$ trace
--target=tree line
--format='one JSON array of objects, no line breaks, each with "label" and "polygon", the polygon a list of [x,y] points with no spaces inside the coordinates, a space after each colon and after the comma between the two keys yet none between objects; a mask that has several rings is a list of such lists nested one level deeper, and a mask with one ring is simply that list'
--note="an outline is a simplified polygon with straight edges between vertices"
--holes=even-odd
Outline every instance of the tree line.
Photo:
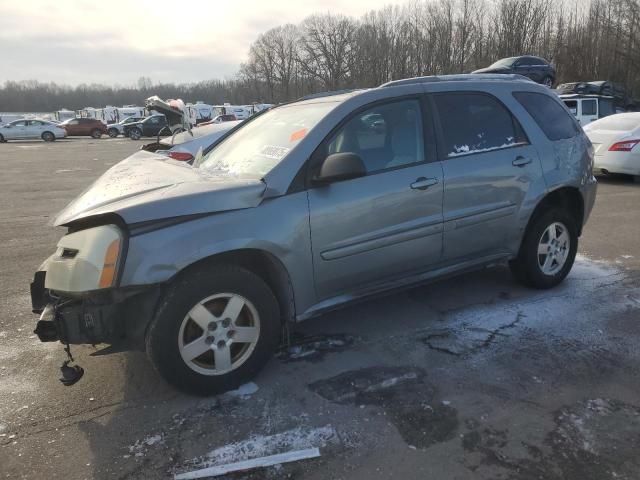
[{"label": "tree line", "polygon": [[247,59],[233,79],[183,84],[154,84],[143,76],[135,87],[112,87],[100,85],[81,85],[74,87],[33,81],[6,82],[0,90],[0,111],[50,111],[63,107],[77,109],[88,106],[139,104],[150,95],[211,103],[278,103],[320,91],[373,87],[394,79],[425,75],[464,73],[487,66],[500,58],[525,54],[542,56],[556,64],[558,82],[600,80],[610,80],[622,83],[632,92],[640,92],[640,27],[640,0],[444,0],[414,1],[409,3],[370,11],[358,18],[329,13],[312,15],[297,25],[285,24],[260,34],[250,47]]}]

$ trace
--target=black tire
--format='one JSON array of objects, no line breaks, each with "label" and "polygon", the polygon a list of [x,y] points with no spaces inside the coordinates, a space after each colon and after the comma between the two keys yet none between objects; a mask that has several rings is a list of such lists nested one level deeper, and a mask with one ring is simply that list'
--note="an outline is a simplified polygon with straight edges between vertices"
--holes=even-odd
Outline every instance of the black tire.
[{"label": "black tire", "polygon": [[91,137],[95,139],[100,139],[102,135],[102,131],[98,129],[94,129],[91,133]]},{"label": "black tire", "polygon": [[6,141],[3,136],[4,135],[0,134],[0,143],[5,143]]},{"label": "black tire", "polygon": [[[517,280],[527,286],[539,289],[549,289],[561,283],[569,273],[573,265],[577,251],[578,241],[578,229],[574,218],[566,210],[554,208],[536,215],[531,221],[527,229],[517,258],[509,262],[510,269]],[[552,275],[544,273],[539,261],[546,256],[538,254],[538,248],[544,233],[555,222],[566,228],[566,232],[569,236],[567,256],[562,267]]]},{"label": "black tire", "polygon": [[[177,280],[163,299],[162,304],[149,327],[146,340],[146,349],[150,360],[163,378],[177,388],[188,393],[207,395],[218,393],[237,388],[254,377],[272,356],[278,345],[281,333],[281,326],[278,302],[268,285],[253,272],[234,265],[221,265],[211,269],[195,271]],[[201,301],[213,295],[222,293],[242,296],[252,304],[259,317],[259,335],[254,347],[246,359],[235,368],[227,373],[208,375],[196,371],[183,359],[178,345],[184,332],[181,327],[191,309]],[[212,333],[203,332],[201,338]]]},{"label": "black tire", "polygon": [[45,131],[47,132],[43,132],[41,136],[42,140],[46,142],[51,142],[55,141],[55,135],[51,132]]},{"label": "black tire", "polygon": [[108,134],[110,138],[114,138],[118,137],[119,133],[119,131],[118,130],[114,128],[110,128],[109,130],[108,128]]},{"label": "black tire", "polygon": [[129,130],[129,138],[133,140],[138,140],[142,137],[142,133],[140,129],[136,128],[133,128]]}]

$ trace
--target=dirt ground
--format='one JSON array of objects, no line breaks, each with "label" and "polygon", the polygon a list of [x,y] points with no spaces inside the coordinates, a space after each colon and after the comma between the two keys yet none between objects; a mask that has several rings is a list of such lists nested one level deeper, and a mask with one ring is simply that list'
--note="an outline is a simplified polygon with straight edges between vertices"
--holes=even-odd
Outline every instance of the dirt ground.
[{"label": "dirt ground", "polygon": [[63,231],[47,225],[53,215],[113,163],[134,152],[142,143],[124,139],[74,139],[52,143],[18,142],[0,145],[0,290],[0,478],[122,479],[172,478],[175,473],[291,450],[320,447],[320,458],[226,476],[235,479],[426,479],[600,480],[640,478],[640,186],[623,177],[601,179],[595,208],[580,243],[580,255],[567,281],[553,291],[539,292],[519,287],[503,265],[353,306],[299,325],[293,333],[293,346],[281,350],[254,381],[236,392],[206,399],[179,394],[160,379],[141,352],[92,357],[93,348],[74,348],[74,354],[87,373],[74,387],[65,387],[57,380],[64,355],[60,344],[41,344],[32,332],[37,318],[30,311],[29,281],[40,263],[50,255]]}]

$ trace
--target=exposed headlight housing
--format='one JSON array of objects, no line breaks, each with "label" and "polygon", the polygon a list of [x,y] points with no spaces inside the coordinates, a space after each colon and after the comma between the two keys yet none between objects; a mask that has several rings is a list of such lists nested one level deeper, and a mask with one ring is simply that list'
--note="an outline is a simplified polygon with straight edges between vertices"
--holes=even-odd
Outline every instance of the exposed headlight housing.
[{"label": "exposed headlight housing", "polygon": [[76,232],[66,235],[60,239],[56,253],[50,257],[47,263],[45,282],[45,288],[54,291],[69,293],[80,293],[112,287],[116,285],[121,258],[123,251],[124,238],[121,230],[116,225],[104,225]]}]

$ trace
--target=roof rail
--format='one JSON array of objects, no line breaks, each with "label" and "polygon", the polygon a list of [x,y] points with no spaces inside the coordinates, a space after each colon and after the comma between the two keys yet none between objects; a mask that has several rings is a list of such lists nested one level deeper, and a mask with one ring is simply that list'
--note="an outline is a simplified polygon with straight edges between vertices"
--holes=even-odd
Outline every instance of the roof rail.
[{"label": "roof rail", "polygon": [[453,75],[423,76],[391,81],[380,85],[380,87],[385,87],[411,84],[454,81],[470,81],[493,80],[508,80],[532,82],[532,80],[524,76],[516,74],[455,74]]},{"label": "roof rail", "polygon": [[303,96],[295,101],[300,101],[312,99],[332,96],[344,94],[356,91],[357,89],[343,89],[341,90],[320,92]]}]

